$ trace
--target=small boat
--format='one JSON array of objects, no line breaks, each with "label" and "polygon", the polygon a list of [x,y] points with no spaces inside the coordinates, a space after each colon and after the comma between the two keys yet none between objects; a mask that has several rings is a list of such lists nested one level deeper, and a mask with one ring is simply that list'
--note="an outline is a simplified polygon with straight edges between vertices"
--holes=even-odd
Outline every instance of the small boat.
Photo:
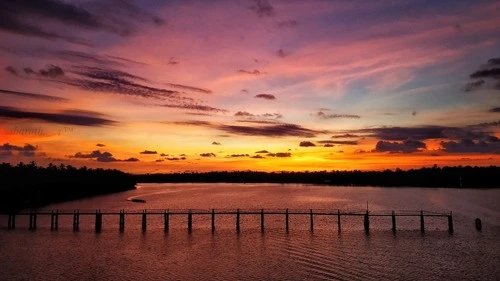
[{"label": "small boat", "polygon": [[132,198],[131,201],[133,202],[142,203],[146,203],[146,200],[138,198]]}]

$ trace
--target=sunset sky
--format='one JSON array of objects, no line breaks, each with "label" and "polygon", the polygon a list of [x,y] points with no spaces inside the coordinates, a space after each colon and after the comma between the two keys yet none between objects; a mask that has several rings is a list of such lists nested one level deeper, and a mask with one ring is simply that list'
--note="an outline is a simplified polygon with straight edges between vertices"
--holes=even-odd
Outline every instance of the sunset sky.
[{"label": "sunset sky", "polygon": [[226,170],[293,171],[414,168],[426,166],[500,165],[500,1],[460,0],[426,1],[395,0],[379,1],[314,0],[310,1],[241,0],[235,1],[141,1],[115,0],[107,1],[18,0],[0,2],[0,162],[35,162],[44,166],[49,163],[118,169],[138,173]]}]

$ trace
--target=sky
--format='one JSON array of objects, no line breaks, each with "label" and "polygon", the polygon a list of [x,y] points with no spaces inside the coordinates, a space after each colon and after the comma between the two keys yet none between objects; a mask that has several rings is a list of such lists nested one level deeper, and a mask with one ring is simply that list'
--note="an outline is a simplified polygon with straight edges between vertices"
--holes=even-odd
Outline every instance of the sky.
[{"label": "sky", "polygon": [[373,1],[316,0],[154,1],[112,0],[108,1],[19,0],[0,2],[0,162],[48,164],[114,168],[134,173],[196,172],[234,170],[273,171],[363,170],[406,169],[434,166],[487,166],[500,164],[500,1],[460,0],[425,1],[395,0]]}]

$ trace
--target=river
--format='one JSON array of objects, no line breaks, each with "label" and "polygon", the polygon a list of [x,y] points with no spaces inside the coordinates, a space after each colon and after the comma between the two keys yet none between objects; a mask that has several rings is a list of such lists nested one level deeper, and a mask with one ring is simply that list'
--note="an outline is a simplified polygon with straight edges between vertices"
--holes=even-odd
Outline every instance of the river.
[{"label": "river", "polygon": [[[210,216],[194,215],[192,232],[188,234],[185,216],[171,216],[169,233],[163,232],[163,216],[148,217],[147,231],[142,233],[140,216],[126,216],[125,232],[118,232],[118,216],[104,216],[102,233],[94,233],[94,216],[81,216],[80,231],[72,232],[72,216],[60,217],[58,231],[50,231],[50,217],[39,216],[37,231],[29,231],[27,217],[18,217],[16,230],[7,230],[7,216],[0,217],[0,280],[500,280],[500,189],[478,189],[344,187],[286,184],[139,184],[136,190],[81,200],[50,205],[43,209],[107,211],[153,209],[319,209],[364,210],[368,207],[370,211],[391,210],[421,210],[453,213],[454,233],[450,236],[446,218],[426,218],[425,233],[420,232],[419,217],[398,218],[396,235],[392,233],[390,217],[371,217],[369,236],[363,232],[363,217],[342,217],[342,232],[337,231],[337,218],[333,216],[316,216],[314,223],[314,233],[309,230],[309,217],[304,215],[290,216],[290,231],[285,232],[284,215],[268,215],[265,221],[265,231],[261,233],[259,215],[241,215],[240,233],[235,231],[235,217],[231,215],[217,216],[216,229],[212,234]],[[474,218],[481,218],[483,229],[480,233],[474,226]],[[132,197],[144,199],[146,203],[131,202]]]}]

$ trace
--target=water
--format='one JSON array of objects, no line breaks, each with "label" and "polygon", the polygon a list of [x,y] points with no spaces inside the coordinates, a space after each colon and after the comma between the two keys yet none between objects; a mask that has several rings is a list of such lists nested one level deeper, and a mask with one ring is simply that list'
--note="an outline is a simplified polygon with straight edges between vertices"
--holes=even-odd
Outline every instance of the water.
[{"label": "water", "polygon": [[[101,234],[94,233],[93,217],[80,217],[80,232],[72,232],[72,217],[59,217],[59,231],[50,232],[50,217],[39,217],[37,231],[29,231],[27,218],[18,217],[16,231],[7,231],[5,217],[0,218],[0,280],[425,280],[500,280],[500,203],[500,190],[474,190],[411,188],[339,187],[302,185],[239,184],[141,184],[137,190],[71,202],[51,205],[47,209],[115,210],[124,209],[209,209],[213,208],[270,209],[284,208],[297,209],[321,209],[364,210],[368,201],[369,210],[410,210],[453,211],[455,234],[448,235],[446,218],[426,218],[426,233],[421,235],[419,218],[398,218],[396,235],[392,234],[390,218],[371,218],[369,235],[364,234],[362,217],[342,217],[342,232],[338,234],[336,217],[315,217],[313,234],[309,230],[309,216],[290,216],[290,232],[285,232],[284,215],[270,215],[265,218],[266,232],[260,233],[260,216],[241,216],[241,233],[235,232],[235,216],[217,216],[215,233],[211,232],[210,216],[193,216],[193,232],[187,233],[186,216],[170,216],[170,232],[163,233],[163,217],[148,217],[148,230],[143,234],[141,230],[140,216],[127,216],[124,233],[118,232],[118,217],[103,217],[103,229]],[[474,220],[478,216],[483,221],[483,232],[474,229]],[[145,204],[126,201],[135,197],[145,199]]]}]

